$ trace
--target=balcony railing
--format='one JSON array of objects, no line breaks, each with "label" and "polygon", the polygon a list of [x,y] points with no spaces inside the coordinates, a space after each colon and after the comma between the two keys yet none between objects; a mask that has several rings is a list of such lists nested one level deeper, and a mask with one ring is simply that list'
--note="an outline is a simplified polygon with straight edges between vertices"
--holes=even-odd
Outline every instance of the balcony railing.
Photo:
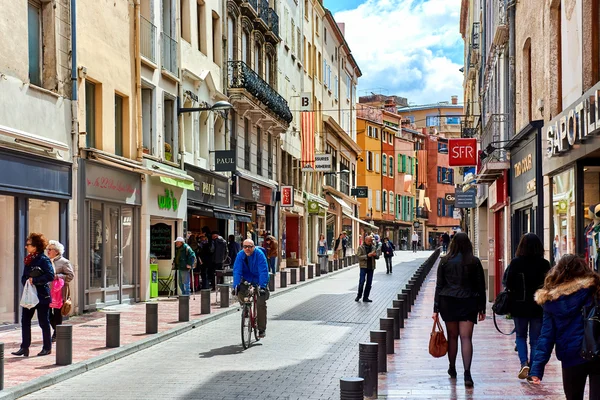
[{"label": "balcony railing", "polygon": [[177,41],[173,39],[168,35],[164,31],[162,34],[162,68],[163,68],[175,75],[178,76],[177,57]]},{"label": "balcony railing", "polygon": [[241,4],[244,6],[248,6],[249,5],[256,14],[258,10],[258,0],[243,0],[245,1]]},{"label": "balcony railing", "polygon": [[265,105],[278,117],[289,124],[293,118],[286,100],[280,95],[254,71],[250,68],[242,61],[228,61],[228,83],[229,89],[245,89]]},{"label": "balcony railing", "polygon": [[157,27],[148,20],[142,16],[141,18],[140,41],[140,47],[141,55],[149,60],[154,63],[156,63],[156,35]]},{"label": "balcony railing", "polygon": [[279,37],[279,19],[278,15],[273,8],[269,8],[268,17],[268,24],[269,28],[273,33],[275,36]]},{"label": "balcony railing", "polygon": [[415,210],[416,212],[415,217],[418,219],[428,219],[429,213],[429,212],[425,210],[421,207],[416,207]]},{"label": "balcony railing", "polygon": [[471,48],[476,50],[479,49],[480,37],[480,23],[478,22],[474,22],[472,27],[471,38]]},{"label": "balcony railing", "polygon": [[261,20],[267,25],[268,25],[269,15],[269,1],[267,0],[258,0],[258,15]]}]

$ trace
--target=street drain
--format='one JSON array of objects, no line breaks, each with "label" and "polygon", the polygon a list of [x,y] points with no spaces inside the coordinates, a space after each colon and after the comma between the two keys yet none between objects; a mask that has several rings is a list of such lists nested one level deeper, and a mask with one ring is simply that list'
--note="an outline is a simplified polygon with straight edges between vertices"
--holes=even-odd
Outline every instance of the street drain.
[{"label": "street drain", "polygon": [[361,325],[368,324],[365,322],[347,321],[346,321],[327,321],[327,324],[352,324]]},{"label": "street drain", "polygon": [[98,328],[102,326],[103,325],[94,325],[84,324],[79,326],[81,327],[96,328]]}]

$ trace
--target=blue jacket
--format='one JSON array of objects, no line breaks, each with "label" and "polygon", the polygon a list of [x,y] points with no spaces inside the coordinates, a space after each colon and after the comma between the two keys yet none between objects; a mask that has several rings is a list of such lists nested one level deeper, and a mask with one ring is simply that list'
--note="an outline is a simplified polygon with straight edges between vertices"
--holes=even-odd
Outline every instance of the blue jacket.
[{"label": "blue jacket", "polygon": [[265,288],[268,286],[269,278],[269,273],[267,261],[265,253],[255,248],[255,250],[250,257],[247,257],[243,250],[237,254],[233,268],[233,288],[237,287],[242,281],[247,281],[253,284],[258,284],[261,288]]},{"label": "blue jacket", "polygon": [[21,282],[23,286],[30,277],[30,273],[34,267],[40,267],[42,271],[42,275],[32,278],[32,282],[36,288],[39,301],[40,304],[51,304],[50,288],[49,283],[54,280],[54,271],[50,259],[45,254],[41,253],[33,259],[29,265],[25,265],[21,279]]},{"label": "blue jacket", "polygon": [[543,323],[541,332],[534,355],[530,375],[542,378],[545,367],[550,358],[554,346],[556,346],[556,358],[562,362],[562,368],[575,366],[587,362],[580,355],[583,337],[583,322],[582,307],[591,303],[594,280],[590,278],[584,278],[560,285],[550,290],[541,289],[536,292],[536,300],[543,308]]}]

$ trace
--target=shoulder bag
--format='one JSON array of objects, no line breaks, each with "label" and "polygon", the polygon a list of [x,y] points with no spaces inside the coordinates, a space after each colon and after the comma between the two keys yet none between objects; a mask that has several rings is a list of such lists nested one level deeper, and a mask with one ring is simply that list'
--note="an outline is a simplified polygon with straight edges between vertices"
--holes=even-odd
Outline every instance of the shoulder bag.
[{"label": "shoulder bag", "polygon": [[66,298],[62,305],[61,310],[61,315],[63,316],[67,316],[70,314],[72,307],[72,302],[70,296],[70,288],[68,284],[66,284],[67,288],[67,291]]},{"label": "shoulder bag", "polygon": [[591,361],[600,359],[600,311],[598,297],[595,297],[593,302],[589,305],[584,306],[582,310],[584,326],[584,333],[581,351],[581,356],[586,360]]},{"label": "shoulder bag", "polygon": [[431,333],[429,344],[429,352],[433,357],[438,358],[445,356],[447,353],[448,348],[448,344],[444,334],[444,332],[438,317],[436,317],[434,321]]}]

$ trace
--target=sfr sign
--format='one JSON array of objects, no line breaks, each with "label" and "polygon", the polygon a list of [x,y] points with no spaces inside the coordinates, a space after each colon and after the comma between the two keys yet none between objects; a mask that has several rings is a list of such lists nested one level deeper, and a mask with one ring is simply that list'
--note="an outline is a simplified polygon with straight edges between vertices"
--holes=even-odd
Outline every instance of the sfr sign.
[{"label": "sfr sign", "polygon": [[469,138],[456,138],[454,139],[449,139],[448,149],[449,159],[449,166],[477,166],[477,139]]}]

